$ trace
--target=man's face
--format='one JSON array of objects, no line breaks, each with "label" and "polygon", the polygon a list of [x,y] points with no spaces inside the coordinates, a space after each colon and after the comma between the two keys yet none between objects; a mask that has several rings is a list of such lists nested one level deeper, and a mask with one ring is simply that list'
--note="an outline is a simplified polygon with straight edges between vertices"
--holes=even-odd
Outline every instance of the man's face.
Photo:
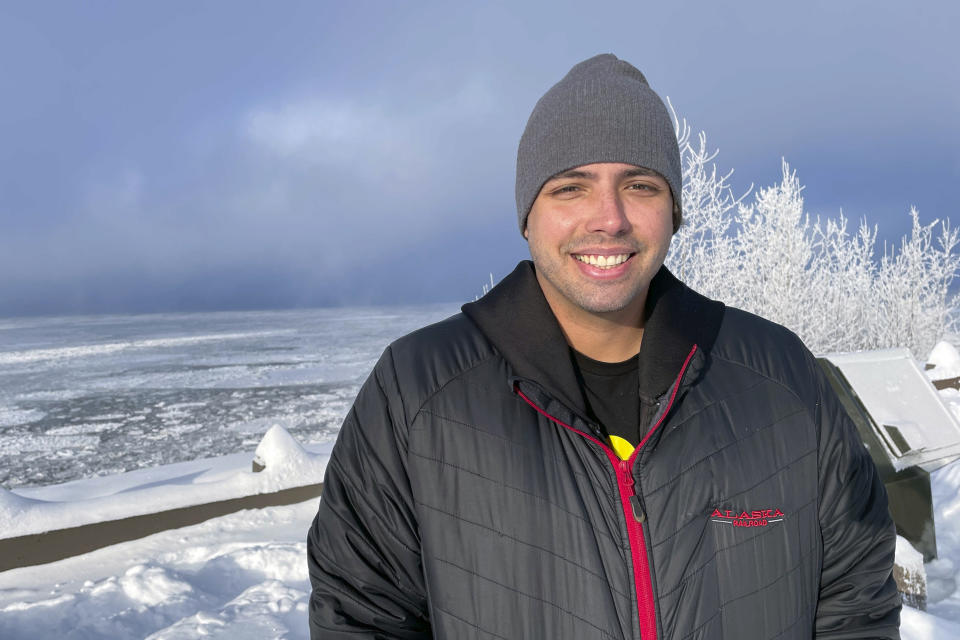
[{"label": "man's face", "polygon": [[650,170],[622,163],[597,163],[581,166],[553,177],[544,184],[532,206],[524,235],[527,239],[539,282],[548,301],[558,315],[607,314],[624,311],[631,315],[642,310],[650,281],[664,261],[672,234],[672,197],[667,180]]}]

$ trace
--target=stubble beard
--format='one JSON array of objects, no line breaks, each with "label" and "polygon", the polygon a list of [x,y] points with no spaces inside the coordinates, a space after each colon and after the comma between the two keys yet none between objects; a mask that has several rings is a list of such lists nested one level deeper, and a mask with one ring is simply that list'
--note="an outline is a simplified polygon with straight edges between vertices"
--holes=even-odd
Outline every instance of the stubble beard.
[{"label": "stubble beard", "polygon": [[[614,281],[610,282],[590,282],[577,277],[576,265],[566,265],[565,260],[574,260],[570,255],[578,252],[575,244],[564,247],[558,258],[540,250],[534,243],[530,243],[531,257],[539,277],[545,280],[570,304],[589,313],[600,314],[621,311],[646,290],[649,282],[642,278],[638,278],[633,282]],[[648,248],[637,245],[631,248],[633,255],[630,260],[640,260],[647,257]]]}]

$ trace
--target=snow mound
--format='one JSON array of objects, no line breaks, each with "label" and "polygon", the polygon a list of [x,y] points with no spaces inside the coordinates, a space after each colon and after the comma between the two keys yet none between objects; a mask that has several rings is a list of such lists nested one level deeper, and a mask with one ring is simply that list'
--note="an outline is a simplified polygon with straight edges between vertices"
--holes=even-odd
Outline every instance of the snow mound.
[{"label": "snow mound", "polygon": [[147,640],[189,640],[205,636],[227,638],[234,640],[258,640],[264,638],[291,637],[293,631],[305,627],[307,593],[277,581],[266,581],[250,587],[229,602],[213,610],[203,610],[149,636]]},{"label": "snow mound", "polygon": [[945,341],[941,341],[934,346],[927,359],[927,363],[935,367],[927,373],[933,379],[942,379],[960,376],[960,352],[951,344]]},{"label": "snow mound", "polygon": [[281,425],[275,424],[267,430],[255,451],[254,461],[269,470],[284,465],[295,467],[299,467],[309,460],[310,455]]},{"label": "snow mound", "polygon": [[269,480],[265,484],[277,490],[298,484],[311,484],[321,481],[326,465],[326,458],[313,455],[304,449],[297,440],[278,424],[274,424],[265,434],[255,451],[254,462],[264,468],[262,472]]},{"label": "snow mound", "polygon": [[120,587],[127,598],[134,603],[141,604],[147,607],[152,607],[171,601],[185,601],[194,588],[189,584],[177,578],[164,568],[140,564],[130,567],[118,581]]}]

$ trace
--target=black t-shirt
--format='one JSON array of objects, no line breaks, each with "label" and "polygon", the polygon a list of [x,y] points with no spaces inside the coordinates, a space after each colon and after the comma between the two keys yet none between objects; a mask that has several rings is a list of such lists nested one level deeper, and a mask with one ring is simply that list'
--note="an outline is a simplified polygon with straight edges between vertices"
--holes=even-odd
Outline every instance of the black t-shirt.
[{"label": "black t-shirt", "polygon": [[639,420],[640,412],[638,355],[622,362],[608,363],[594,360],[570,348],[577,367],[577,376],[584,393],[588,417],[598,422],[608,436],[617,435],[635,446],[639,441]]}]

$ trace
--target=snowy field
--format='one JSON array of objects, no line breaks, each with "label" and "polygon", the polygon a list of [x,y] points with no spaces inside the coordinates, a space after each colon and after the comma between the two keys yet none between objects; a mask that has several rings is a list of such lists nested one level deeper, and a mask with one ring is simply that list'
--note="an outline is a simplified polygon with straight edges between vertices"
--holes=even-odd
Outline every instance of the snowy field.
[{"label": "snowy field", "polygon": [[40,567],[18,569],[0,573],[0,638],[30,640],[41,638],[86,639],[182,639],[204,637],[242,639],[307,638],[306,606],[309,591],[305,555],[305,534],[318,505],[316,500],[297,505],[239,512],[187,528],[165,532]]},{"label": "snowy field", "polygon": [[[306,638],[305,604],[308,591],[305,564],[305,533],[317,505],[317,499],[290,506],[244,511],[56,562],[0,572],[0,638],[195,638],[205,636],[243,638]],[[252,456],[243,454],[171,465],[25,490],[21,494],[0,493],[0,521],[16,523],[16,535],[139,513],[316,482],[324,472],[331,445],[314,445],[314,452],[306,451],[279,425],[270,429]],[[249,469],[253,456],[267,468],[258,474]]]},{"label": "snowy field", "polygon": [[[158,639],[227,638],[234,640],[278,638],[308,639],[306,615],[309,587],[305,558],[305,533],[317,509],[316,499],[295,505],[239,512],[192,526],[159,534],[46,565],[0,572],[0,639],[17,640],[57,637],[65,640],[146,638]],[[957,569],[960,565],[960,461],[934,473],[933,482],[939,559],[927,565],[930,604],[926,613],[905,607],[902,616],[903,640],[955,640],[960,637],[960,595],[957,591]]]},{"label": "snowy field", "polygon": [[[245,314],[210,314],[210,326],[192,334],[176,329],[184,319],[172,316],[167,332],[147,338],[137,334],[131,322],[157,327],[158,317],[90,319],[75,342],[57,339],[56,320],[51,320],[46,339],[39,330],[33,345],[0,343],[0,361],[6,370],[0,380],[0,444],[0,469],[19,463],[18,442],[33,470],[18,486],[3,480],[0,501],[0,528],[34,512],[41,528],[50,509],[35,500],[67,500],[57,522],[81,522],[92,505],[108,510],[158,505],[171,494],[283,486],[278,474],[301,479],[321,473],[329,443],[359,383],[390,338],[452,312],[453,306],[372,311],[338,319],[315,312],[277,316],[252,326]],[[316,511],[317,499],[300,504],[241,512],[48,564],[0,572],[0,639],[9,640],[44,638],[85,639],[308,638],[306,613],[309,589],[305,558],[305,534]],[[904,608],[902,634],[904,640],[960,639],[960,460],[932,474],[939,559],[926,565],[929,605],[926,613]],[[335,408],[323,407],[325,397],[315,397],[309,406],[288,399],[264,406],[251,390],[301,386],[314,389],[324,384]],[[302,441],[327,441],[302,451],[274,429],[257,453],[269,462],[263,476],[247,471],[254,448],[273,422],[287,428]],[[254,401],[238,413],[217,413],[214,407],[226,397],[200,393],[226,389]],[[161,391],[198,394],[175,418],[165,411]],[[960,358],[953,349],[941,348],[939,372],[960,375]],[[129,398],[128,409],[90,415],[115,395]],[[189,437],[199,454],[184,446],[169,460],[163,448]],[[960,417],[960,392],[943,391],[941,396]],[[205,416],[220,420],[193,430],[175,428]],[[149,459],[179,463],[162,467],[137,462],[137,451]],[[6,331],[32,331],[16,322],[0,323],[0,337]],[[67,434],[97,437],[96,442],[54,440]],[[228,453],[217,460],[186,463],[178,460]],[[314,336],[305,338],[295,326],[305,320]],[[82,410],[71,414],[67,398],[79,399]],[[109,470],[136,470],[126,474],[103,477]],[[101,465],[99,446],[112,461]],[[108,443],[123,440],[115,456]],[[73,481],[48,487],[50,478]],[[161,437],[144,438],[151,428]],[[92,446],[97,457],[81,454]],[[209,429],[210,436],[189,436]],[[70,455],[58,455],[62,445]]]}]

